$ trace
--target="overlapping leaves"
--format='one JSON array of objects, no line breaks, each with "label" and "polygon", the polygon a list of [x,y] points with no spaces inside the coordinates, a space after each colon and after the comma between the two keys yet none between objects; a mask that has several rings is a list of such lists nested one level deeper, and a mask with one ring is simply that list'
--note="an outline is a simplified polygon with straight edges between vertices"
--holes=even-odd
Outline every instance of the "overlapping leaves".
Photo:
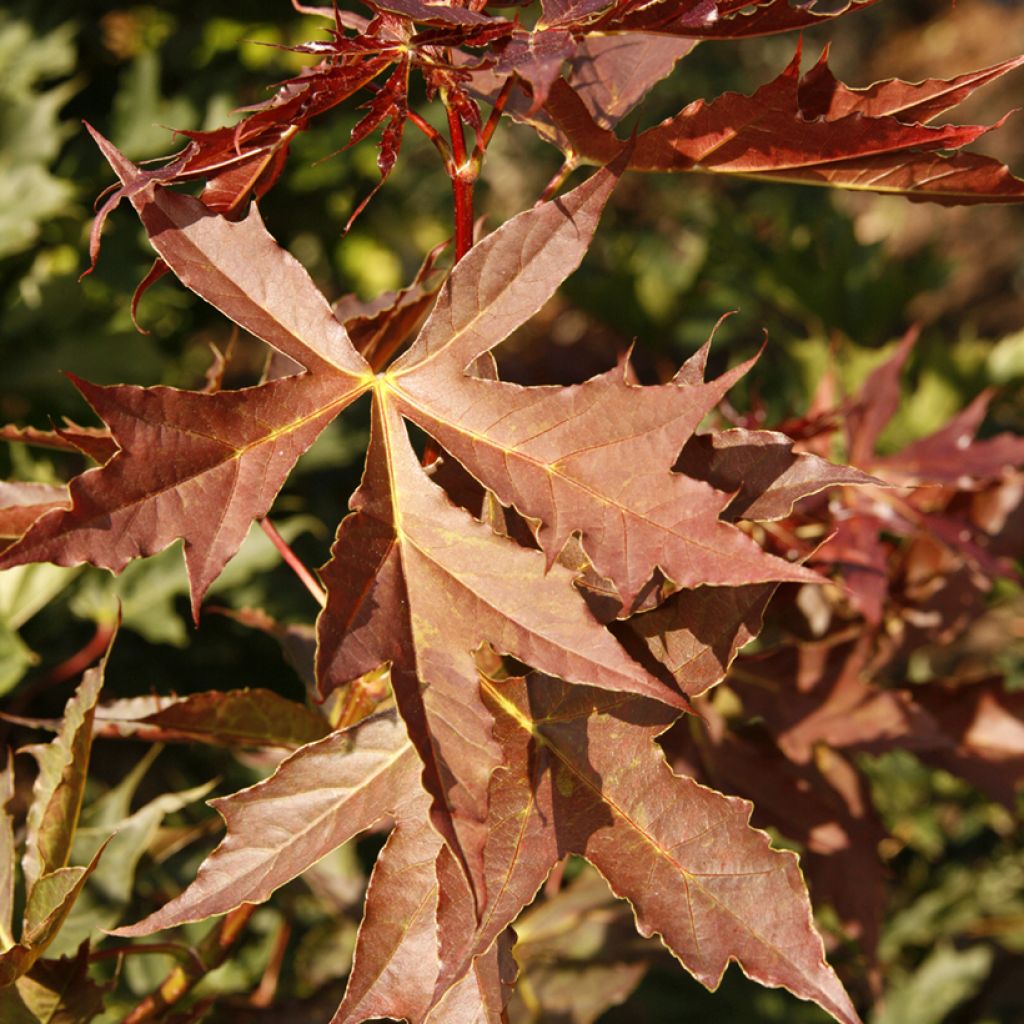
[{"label": "overlapping leaves", "polygon": [[[524,388],[469,373],[468,369],[541,306],[584,254],[617,174],[604,169],[564,198],[516,217],[475,248],[454,270],[412,347],[386,372],[372,373],[299,265],[276,246],[254,213],[234,223],[146,179],[101,139],[159,253],[184,283],[297,365],[293,374],[244,391],[208,393],[77,384],[108,423],[117,451],[105,464],[71,481],[71,506],[47,510],[3,556],[6,566],[41,558],[67,563],[89,561],[115,569],[182,536],[195,607],[254,519],[265,514],[293,462],[338,412],[365,391],[373,391],[373,430],[364,478],[323,575],[329,598],[319,623],[318,673],[322,693],[387,664],[401,717],[405,773],[386,799],[361,781],[348,785],[366,813],[345,818],[345,837],[315,829],[273,869],[222,872],[216,858],[191,891],[145,925],[147,930],[259,899],[323,852],[385,815],[412,816],[410,848],[427,843],[445,869],[428,922],[454,914],[452,928],[475,935],[496,892],[488,861],[495,834],[495,784],[510,761],[494,731],[498,712],[479,694],[477,651],[491,650],[547,673],[539,687],[561,695],[567,682],[661,705],[661,728],[687,706],[670,681],[636,661],[591,614],[558,556],[573,535],[628,610],[657,572],[669,587],[816,580],[807,570],[766,554],[742,531],[720,518],[732,497],[674,470],[679,450],[740,371],[705,383],[702,355],[665,386],[640,387],[621,366],[576,388]],[[742,959],[751,975],[821,1001],[846,1021],[854,1014],[824,963],[792,870],[767,865],[749,875],[755,888],[782,869],[797,932],[765,935],[757,921],[723,926],[755,910],[754,890],[718,921],[717,896],[704,896],[712,921],[700,935],[668,939],[685,964],[712,985],[731,956]],[[453,504],[419,465],[402,418],[418,422],[502,500],[536,522],[537,551],[496,533]],[[507,974],[501,959],[453,963],[443,923],[435,1001],[422,1012],[446,1013],[451,1000],[494,1002]],[[506,870],[532,872],[501,911],[499,931],[474,940],[482,957],[533,894],[551,865],[532,841]],[[666,932],[673,899],[653,910],[624,882],[638,909],[642,928]],[[778,857],[730,811],[734,844],[750,843],[753,859]],[[846,477],[822,461],[801,485],[806,494]],[[349,756],[329,753],[344,737],[305,748],[341,765]],[[325,813],[334,816],[349,798],[321,787]],[[603,803],[578,813],[597,830]],[[571,848],[600,860],[582,835]],[[226,845],[252,858],[246,837]],[[684,870],[676,884],[680,895],[692,881]],[[725,872],[742,878],[748,867],[725,865]],[[544,815],[530,827],[545,836]],[[282,842],[295,831],[275,825]],[[300,782],[296,814],[306,800]]]},{"label": "overlapping leaves", "polygon": [[[510,927],[558,862],[573,854],[587,858],[630,905],[641,934],[656,934],[690,972],[712,989],[732,959],[752,978],[817,1002],[841,1022],[858,1016],[825,960],[796,861],[749,825],[750,807],[669,769],[655,740],[725,674],[741,646],[758,633],[766,604],[779,582],[819,584],[813,571],[766,552],[737,522],[791,518],[797,503],[831,485],[870,483],[864,473],[835,467],[776,433],[743,429],[696,435],[698,425],[748,367],[705,381],[706,348],[665,384],[637,386],[626,362],[576,387],[519,387],[497,379],[488,354],[541,307],[584,256],[616,178],[624,170],[703,170],[898,192],[942,202],[1018,201],[1024,186],[992,159],[954,153],[989,129],[929,123],[1020,60],[954,79],[848,89],[821,62],[801,78],[799,57],[757,94],[697,101],[623,148],[615,124],[698,40],[788,31],[871,4],[867,0],[830,13],[785,2],[548,0],[533,31],[481,4],[372,0],[370,20],[330,11],[331,40],[298,48],[324,58],[230,130],[191,133],[188,147],[160,169],[143,172],[97,136],[121,182],[97,218],[93,257],[104,217],[124,197],[135,207],[159,257],[147,283],[167,270],[278,354],[264,384],[235,392],[76,384],[109,430],[53,434],[101,461],[62,490],[3,484],[0,567],[40,560],[121,568],[182,539],[195,611],[255,520],[265,517],[294,464],[333,418],[363,395],[372,395],[371,437],[363,479],[321,574],[328,596],[317,626],[318,696],[387,673],[396,707],[331,736],[312,712],[266,726],[274,695],[224,695],[207,702],[226,722],[206,721],[203,696],[112,726],[164,737],[303,745],[267,780],[217,803],[229,832],[187,891],[123,934],[140,935],[257,902],[360,832],[395,823],[373,872],[347,993],[334,1019],[499,1020],[516,976]],[[273,186],[294,136],[314,117],[367,88],[371,95],[351,140],[382,132],[378,166],[384,179],[398,158],[414,70],[457,122],[486,135],[477,104],[481,96],[532,124],[576,162],[611,163],[571,193],[517,216],[466,254],[439,290],[419,279],[357,345],[299,263],[276,245],[247,199]],[[26,936],[4,954],[14,974],[25,975],[90,869],[64,867],[85,771],[74,752],[69,783],[43,757],[25,870],[31,887]],[[978,429],[983,402],[941,433],[891,460],[867,460],[892,391],[882,387],[850,412],[852,455],[873,472],[907,481],[949,473],[948,449]],[[912,710],[935,724],[935,751],[953,760],[1003,722],[997,689],[989,685],[958,696],[978,727],[958,733],[942,700]],[[423,429],[484,493],[493,516],[475,519],[422,467],[407,424]],[[837,743],[827,705],[802,740],[764,708],[763,722],[783,735],[795,792],[805,788],[810,742]],[[860,793],[848,765],[838,758],[821,770],[848,835],[874,840],[873,822],[852,812]],[[911,701],[859,693],[855,673],[833,695],[898,729]],[[835,566],[875,529],[863,515],[814,557]],[[94,693],[81,716],[73,703],[60,737],[87,747],[94,730]],[[1018,451],[1008,441],[977,444],[982,459],[1000,467]],[[431,309],[410,348],[387,367],[401,330]],[[715,712],[708,712],[709,751],[731,746]],[[983,564],[984,550],[949,532],[949,546]],[[166,190],[165,184],[205,181],[198,200]],[[823,842],[810,823],[802,835],[813,858]],[[941,538],[945,516],[921,515]],[[505,516],[519,531],[493,528]]]},{"label": "overlapping leaves", "polygon": [[[565,150],[569,161],[609,162],[619,146],[611,130],[699,41],[769,35],[812,27],[872,5],[877,0],[854,0],[838,10],[780,0],[669,0],[639,4],[631,0],[542,4],[542,16],[529,31],[517,20],[487,13],[482,4],[371,1],[371,19],[333,8],[308,8],[330,20],[329,38],[293,48],[321,60],[278,87],[272,98],[250,109],[234,128],[182,132],[189,144],[167,162],[114,189],[104,201],[93,228],[90,249],[95,264],[104,220],[119,202],[147,183],[203,182],[202,203],[232,220],[241,217],[251,196],[262,197],[278,180],[294,138],[319,116],[368,91],[364,114],[351,132],[350,146],[380,131],[378,163],[383,183],[395,165],[410,113],[410,83],[414,71],[424,79],[428,99],[440,93],[459,121],[479,132],[482,126],[479,99],[501,99],[504,109]],[[798,56],[783,74],[750,97],[728,94],[708,102],[698,99],[668,121],[640,135],[631,166],[648,171],[704,170],[902,194],[943,203],[1019,201],[1022,184],[994,159],[970,154],[945,155],[975,140],[990,127],[928,126],[937,114],[960,103],[975,89],[1019,64],[1016,60],[948,81],[887,82],[865,89],[851,89],[834,79],[824,59],[801,80]],[[160,257],[135,298],[168,269]]]}]

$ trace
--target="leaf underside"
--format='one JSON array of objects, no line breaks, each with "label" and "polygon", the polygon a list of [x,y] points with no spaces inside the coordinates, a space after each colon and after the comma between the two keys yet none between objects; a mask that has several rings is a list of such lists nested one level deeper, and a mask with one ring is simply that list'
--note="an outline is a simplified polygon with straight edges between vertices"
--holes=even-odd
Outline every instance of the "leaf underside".
[{"label": "leaf underside", "polygon": [[[327,598],[316,625],[315,696],[324,701],[370,677],[389,681],[394,706],[332,733],[322,716],[258,690],[196,695],[168,704],[96,707],[99,676],[88,676],[51,745],[34,749],[42,771],[28,825],[26,932],[3,956],[9,978],[29,973],[93,867],[67,867],[71,832],[53,824],[76,817],[93,733],[296,748],[267,780],[214,802],[227,833],[185,892],[117,935],[141,936],[258,902],[360,833],[391,827],[370,880],[349,983],[334,1024],[384,1017],[420,1022],[501,1021],[518,974],[512,927],[558,863],[572,854],[586,859],[630,909],[641,936],[654,936],[704,985],[714,990],[731,960],[758,983],[787,989],[850,1024],[859,1017],[824,955],[797,860],[750,824],[752,806],[671,769],[659,742],[730,670],[780,583],[816,586],[824,580],[808,563],[847,573],[851,598],[877,626],[887,596],[847,571],[860,546],[862,578],[885,561],[876,520],[853,516],[819,549],[777,553],[749,524],[797,519],[819,491],[954,481],[952,452],[966,435],[978,457],[979,486],[1024,459],[1012,439],[975,440],[987,395],[942,431],[887,459],[874,456],[874,443],[898,401],[898,375],[912,339],[849,407],[851,468],[837,467],[774,430],[698,430],[752,363],[706,380],[707,345],[667,382],[640,386],[627,359],[574,387],[521,387],[499,379],[489,355],[544,306],[584,257],[615,184],[626,170],[717,173],[895,193],[947,204],[1024,200],[1024,184],[993,159],[961,151],[990,127],[932,123],[980,87],[1021,66],[1022,58],[947,80],[846,87],[822,59],[801,75],[799,51],[782,73],[752,95],[699,100],[626,143],[614,133],[621,120],[699,41],[778,33],[813,26],[872,4],[855,0],[838,10],[790,2],[546,0],[533,31],[480,5],[370,0],[371,20],[331,11],[331,41],[295,49],[328,56],[227,130],[188,133],[188,147],[157,170],[141,170],[92,132],[121,182],[96,219],[93,258],[104,217],[124,198],[134,206],[158,257],[142,289],[167,272],[274,352],[264,382],[237,391],[101,386],[71,378],[105,427],[68,428],[18,438],[84,452],[100,463],[61,488],[0,482],[0,569],[41,560],[113,570],[182,540],[194,613],[256,520],[266,517],[297,460],[344,408],[369,395],[371,430],[364,471],[321,574]],[[381,181],[398,159],[413,70],[448,101],[453,118],[483,132],[478,102],[502,92],[507,112],[562,149],[569,168],[584,160],[602,167],[574,190],[520,214],[478,242],[440,283],[430,256],[410,287],[373,305],[328,302],[302,266],[272,239],[249,195],[263,196],[279,177],[295,131],[376,80],[352,142],[378,132]],[[763,721],[784,733],[790,775],[815,742],[856,745],[856,715],[841,727],[827,714],[797,729],[767,702]],[[935,721],[933,757],[960,758],[972,740],[957,733],[945,703],[920,701],[916,721]],[[979,732],[998,733],[1005,711],[993,689],[963,697]],[[931,532],[993,572],[1000,561],[935,514]],[[854,792],[843,760],[824,770],[832,794]],[[627,964],[606,997],[620,999],[640,975]],[[416,453],[408,426],[422,430],[442,463]],[[903,697],[864,703],[895,718],[909,706]],[[204,182],[198,199],[169,190],[169,184]],[[6,934],[14,891],[0,878]],[[754,744],[735,743],[737,757],[757,758]],[[706,757],[730,744],[714,733]]]}]

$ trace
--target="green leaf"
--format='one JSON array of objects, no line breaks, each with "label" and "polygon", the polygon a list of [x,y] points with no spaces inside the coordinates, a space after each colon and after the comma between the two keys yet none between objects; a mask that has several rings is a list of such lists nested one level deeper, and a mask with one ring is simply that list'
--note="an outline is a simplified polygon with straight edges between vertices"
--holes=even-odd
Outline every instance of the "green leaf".
[{"label": "green leaf", "polygon": [[61,868],[39,879],[30,889],[24,931],[18,943],[0,955],[0,990],[29,971],[57,935],[75,903],[87,879],[94,870],[105,848],[105,844],[98,849],[88,866]]},{"label": "green leaf", "polygon": [[994,954],[992,947],[977,945],[962,951],[944,943],[932,951],[920,968],[902,983],[893,986],[888,995],[884,1010],[872,1018],[872,1024],[941,1024],[952,1010],[976,993],[989,975]]},{"label": "green leaf", "polygon": [[14,944],[13,931],[13,918],[16,853],[13,824],[13,820],[6,807],[14,795],[14,776],[12,758],[9,750],[4,768],[0,776],[0,946],[5,950]]},{"label": "green leaf", "polygon": [[33,801],[28,813],[26,844],[23,865],[26,886],[30,891],[37,879],[67,865],[82,802],[92,742],[95,707],[102,685],[107,658],[106,654],[100,664],[86,673],[74,696],[68,701],[59,734],[48,744],[38,744],[23,749],[35,757],[40,769],[33,790]]},{"label": "green leaf", "polygon": [[38,662],[38,657],[23,641],[17,631],[0,621],[0,695],[5,694],[14,688],[31,666]]},{"label": "green leaf", "polygon": [[0,14],[0,158],[0,259],[28,249],[38,238],[41,223],[69,209],[74,193],[72,185],[50,173],[48,169],[72,127],[60,121],[60,110],[77,90],[75,83],[65,83],[43,90],[39,83],[71,73],[74,65],[73,25],[67,24],[40,38],[28,21],[10,20]]},{"label": "green leaf", "polygon": [[[129,816],[118,820],[81,826],[75,837],[74,858],[81,861],[93,856],[102,839],[112,827],[117,831],[106,841],[106,853],[78,899],[51,948],[56,953],[69,952],[97,931],[110,929],[118,923],[130,899],[138,865],[165,818],[205,796],[215,786],[213,781],[180,792],[162,794]],[[120,803],[121,793],[105,804],[110,808]]]}]

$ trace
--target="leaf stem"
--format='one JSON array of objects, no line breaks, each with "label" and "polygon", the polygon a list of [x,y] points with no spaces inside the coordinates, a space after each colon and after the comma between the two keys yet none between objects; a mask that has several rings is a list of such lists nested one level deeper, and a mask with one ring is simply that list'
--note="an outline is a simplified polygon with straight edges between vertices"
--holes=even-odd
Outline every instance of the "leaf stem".
[{"label": "leaf stem", "polygon": [[173,956],[184,961],[190,962],[205,971],[205,967],[196,950],[184,944],[154,942],[119,945],[94,951],[89,954],[89,961],[94,962],[126,955],[155,954],[163,954]]},{"label": "leaf stem", "polygon": [[445,167],[451,177],[454,173],[455,168],[451,149],[442,134],[421,116],[410,109],[407,114],[408,120],[424,134],[437,149],[444,161]]},{"label": "leaf stem", "polygon": [[510,75],[505,81],[497,96],[487,121],[477,138],[474,148],[473,161],[477,174],[482,163],[483,157],[500,120],[515,83],[515,77]]},{"label": "leaf stem", "polygon": [[568,155],[562,165],[550,180],[534,205],[538,206],[554,197],[562,187],[570,175],[579,165],[578,158],[572,155]]},{"label": "leaf stem", "polygon": [[326,592],[312,573],[301,561],[268,518],[262,518],[258,522],[266,535],[277,549],[285,562],[292,570],[321,607],[325,607],[327,599]]},{"label": "leaf stem", "polygon": [[218,967],[225,961],[257,906],[253,904],[242,904],[223,918],[206,936],[195,950],[196,957],[173,968],[156,991],[143,999],[124,1020],[123,1024],[138,1024],[158,1018],[168,1009],[182,1000],[206,974]]}]

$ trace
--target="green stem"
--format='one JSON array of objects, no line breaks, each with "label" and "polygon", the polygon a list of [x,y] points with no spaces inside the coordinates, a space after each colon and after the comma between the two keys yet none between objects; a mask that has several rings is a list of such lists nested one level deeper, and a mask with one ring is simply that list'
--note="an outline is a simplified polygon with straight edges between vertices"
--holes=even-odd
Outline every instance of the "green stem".
[{"label": "green stem", "polygon": [[157,990],[142,1000],[124,1020],[122,1024],[139,1024],[156,1019],[186,996],[204,976],[224,963],[257,905],[243,904],[225,916],[197,947],[195,957],[173,968]]}]

